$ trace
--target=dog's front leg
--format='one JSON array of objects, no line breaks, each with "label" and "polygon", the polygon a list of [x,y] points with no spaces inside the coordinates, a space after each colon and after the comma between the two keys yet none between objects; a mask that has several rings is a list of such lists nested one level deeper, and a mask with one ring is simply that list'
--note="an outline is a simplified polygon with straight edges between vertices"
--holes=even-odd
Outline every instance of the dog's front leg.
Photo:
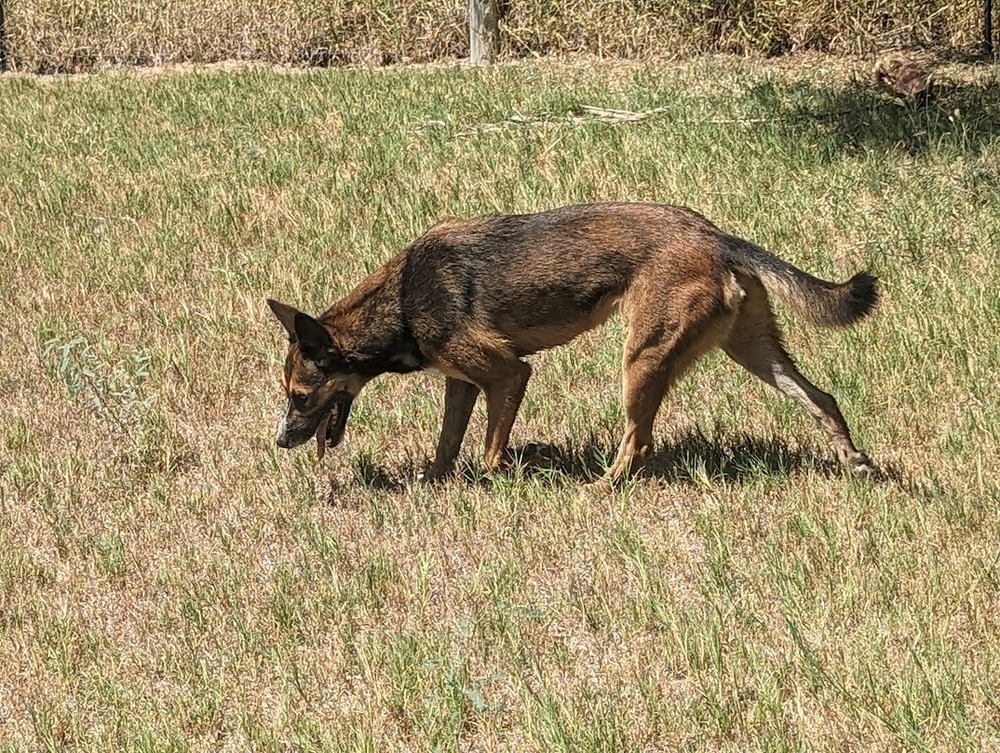
[{"label": "dog's front leg", "polygon": [[446,387],[443,423],[433,463],[423,476],[425,480],[439,479],[451,473],[458,454],[480,389],[475,385],[449,376],[446,380]]},{"label": "dog's front leg", "polygon": [[484,385],[487,401],[488,422],[484,457],[486,466],[491,471],[500,468],[508,459],[508,446],[511,430],[525,392],[532,370],[529,364],[517,359],[502,364],[505,368],[500,376],[495,378],[488,384]]}]

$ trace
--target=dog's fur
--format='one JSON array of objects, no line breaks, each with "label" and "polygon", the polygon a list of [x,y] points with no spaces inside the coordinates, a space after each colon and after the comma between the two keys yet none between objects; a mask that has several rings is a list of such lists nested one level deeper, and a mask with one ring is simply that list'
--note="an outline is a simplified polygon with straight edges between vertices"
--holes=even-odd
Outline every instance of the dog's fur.
[{"label": "dog's fur", "polygon": [[367,382],[380,374],[433,369],[446,378],[443,427],[427,478],[438,478],[452,472],[474,404],[481,390],[487,402],[485,464],[494,470],[508,461],[508,439],[532,369],[522,357],[566,343],[621,310],[629,325],[623,360],[625,426],[618,453],[604,478],[612,481],[639,468],[651,450],[653,421],[666,391],[694,361],[717,345],[742,366],[799,403],[824,429],[842,463],[858,474],[875,471],[868,458],[856,448],[834,398],[812,385],[797,369],[783,347],[768,297],[771,293],[813,324],[848,327],[869,313],[877,301],[876,279],[863,271],[841,285],[817,279],[751,243],[724,233],[694,210],[655,204],[605,203],[560,208],[536,214],[445,220],[434,226],[317,319],[277,301],[268,302],[290,337],[283,383],[290,402],[275,439],[280,447],[295,447],[317,436],[318,452],[341,441],[351,403]]}]

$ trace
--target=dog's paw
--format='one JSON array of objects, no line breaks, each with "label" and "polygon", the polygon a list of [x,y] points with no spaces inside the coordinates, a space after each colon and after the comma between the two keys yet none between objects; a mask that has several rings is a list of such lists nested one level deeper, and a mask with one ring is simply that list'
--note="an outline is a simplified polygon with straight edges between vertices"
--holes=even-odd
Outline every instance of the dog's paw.
[{"label": "dog's paw", "polygon": [[559,448],[554,445],[534,442],[530,442],[523,447],[520,451],[516,453],[517,461],[526,468],[546,468],[551,467],[561,459],[561,454]]},{"label": "dog's paw", "polygon": [[606,473],[590,480],[583,485],[586,488],[602,494],[613,492],[621,482],[619,478],[616,478]]},{"label": "dog's paw", "polygon": [[433,484],[442,482],[454,474],[454,467],[443,468],[433,465],[429,465],[424,471],[417,473],[416,480],[421,483],[428,483]]},{"label": "dog's paw", "polygon": [[859,452],[852,457],[849,464],[852,474],[858,477],[873,480],[878,480],[882,478],[883,474],[874,463],[870,460],[866,454]]}]

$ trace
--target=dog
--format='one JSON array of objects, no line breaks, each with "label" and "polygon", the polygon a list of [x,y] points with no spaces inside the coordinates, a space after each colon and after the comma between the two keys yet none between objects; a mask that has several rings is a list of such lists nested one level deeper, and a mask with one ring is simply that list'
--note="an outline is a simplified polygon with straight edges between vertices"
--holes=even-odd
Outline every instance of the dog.
[{"label": "dog", "polygon": [[818,279],[752,243],[725,233],[692,209],[652,203],[597,203],[564,207],[539,213],[442,220],[316,318],[274,299],[267,302],[289,337],[282,384],[289,403],[275,435],[279,448],[294,448],[316,437],[318,458],[342,440],[353,401],[369,381],[383,374],[430,370],[445,376],[445,413],[435,455],[423,478],[433,481],[452,473],[476,399],[483,392],[487,408],[485,467],[492,472],[511,463],[508,439],[533,368],[522,358],[566,343],[620,311],[629,325],[622,363],[625,424],[617,454],[602,479],[610,483],[639,470],[651,451],[654,419],[667,390],[700,357],[717,346],[745,369],[800,404],[821,425],[841,463],[855,474],[876,474],[875,465],[855,445],[835,399],[804,378],[785,350],[769,299],[773,295],[810,323],[845,328],[869,314],[879,299],[877,279],[864,270],[840,285]]}]

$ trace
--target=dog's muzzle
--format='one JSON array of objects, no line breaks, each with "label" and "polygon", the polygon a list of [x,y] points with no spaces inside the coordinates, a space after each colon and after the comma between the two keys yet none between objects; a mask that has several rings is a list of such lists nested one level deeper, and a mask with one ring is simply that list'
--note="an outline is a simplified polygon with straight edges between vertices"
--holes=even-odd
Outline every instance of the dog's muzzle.
[{"label": "dog's muzzle", "polygon": [[278,447],[284,449],[288,449],[292,447],[291,443],[289,441],[284,429],[285,423],[283,419],[282,419],[277,430],[275,442]]},{"label": "dog's muzzle", "polygon": [[333,395],[329,407],[313,416],[294,418],[290,406],[284,418],[279,423],[276,431],[275,442],[278,447],[285,449],[297,447],[315,436],[317,445],[317,456],[321,460],[327,447],[333,448],[342,441],[353,398],[352,394],[345,392],[338,392]]}]

